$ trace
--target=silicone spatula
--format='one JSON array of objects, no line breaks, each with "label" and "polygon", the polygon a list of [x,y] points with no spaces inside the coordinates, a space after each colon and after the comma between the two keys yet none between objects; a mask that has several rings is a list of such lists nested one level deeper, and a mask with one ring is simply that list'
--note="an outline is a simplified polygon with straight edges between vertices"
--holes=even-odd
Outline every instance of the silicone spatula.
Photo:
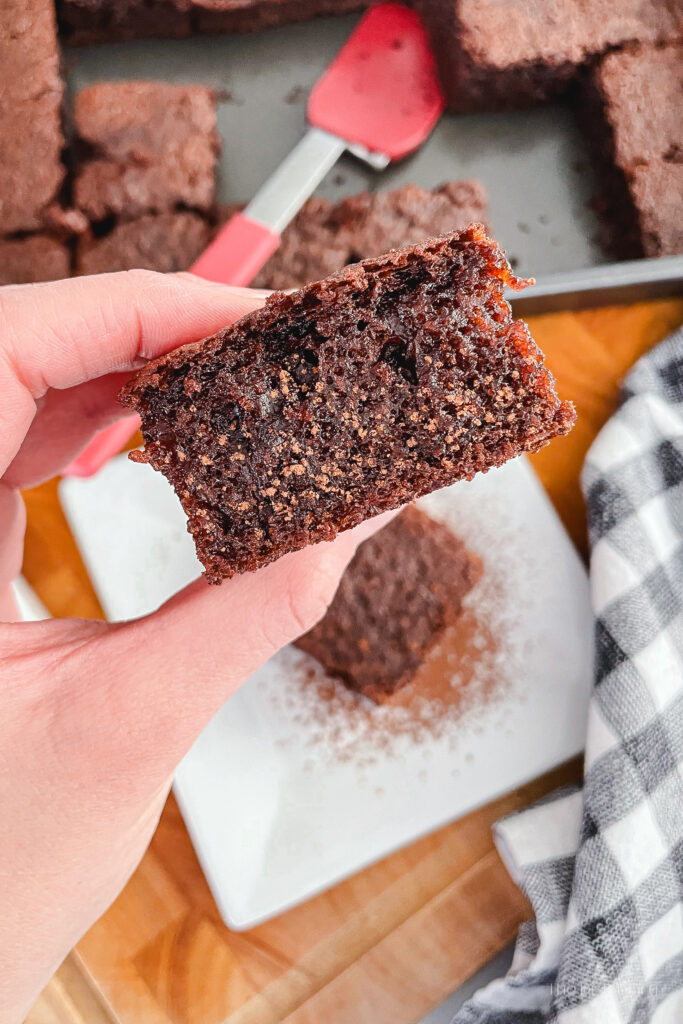
[{"label": "silicone spatula", "polygon": [[[417,13],[395,2],[373,6],[360,22],[339,54],[316,84],[309,97],[307,115],[310,126],[303,138],[242,212],[232,217],[190,270],[198,276],[221,283],[247,286],[278,247],[281,233],[344,151],[349,151],[379,170],[415,151],[428,136],[443,112],[444,102],[426,32]],[[118,452],[139,425],[137,418],[128,418],[99,433],[79,457],[64,471],[70,476],[90,476]]]}]

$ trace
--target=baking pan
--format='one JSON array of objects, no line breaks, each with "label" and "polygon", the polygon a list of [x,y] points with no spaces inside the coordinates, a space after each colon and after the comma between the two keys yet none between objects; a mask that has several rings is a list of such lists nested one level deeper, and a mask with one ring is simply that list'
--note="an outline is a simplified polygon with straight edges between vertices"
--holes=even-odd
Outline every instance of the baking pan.
[{"label": "baking pan", "polygon": [[[383,172],[375,172],[351,157],[344,157],[319,188],[317,193],[334,200],[363,189],[378,190],[412,182],[428,188],[450,179],[473,177],[483,182],[489,194],[491,231],[504,247],[517,274],[536,277],[537,285],[512,298],[517,309],[524,314],[677,294],[683,290],[683,257],[608,264],[595,238],[601,229],[589,205],[598,185],[572,108],[558,103],[528,110],[476,115],[445,115],[424,147],[411,158]],[[305,103],[309,89],[339,49],[357,21],[357,15],[317,20],[247,36],[198,36],[183,40],[150,40],[66,50],[66,70],[72,92],[94,82],[135,78],[204,83],[220,91],[218,126],[224,142],[219,171],[219,198],[225,202],[248,200],[298,141],[305,129]]]},{"label": "baking pan", "polygon": [[507,296],[516,312],[526,315],[639,301],[683,294],[683,256],[671,256],[657,259],[647,259],[609,263],[576,270],[562,271],[537,278],[534,284],[520,293],[508,292]]}]

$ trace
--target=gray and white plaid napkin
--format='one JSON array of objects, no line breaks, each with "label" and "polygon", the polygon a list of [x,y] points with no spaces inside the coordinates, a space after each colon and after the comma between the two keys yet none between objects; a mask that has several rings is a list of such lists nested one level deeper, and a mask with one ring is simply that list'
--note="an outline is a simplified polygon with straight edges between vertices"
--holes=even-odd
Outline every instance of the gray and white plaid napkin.
[{"label": "gray and white plaid napkin", "polygon": [[682,1024],[683,1008],[683,328],[639,361],[626,379],[620,407],[592,444],[582,475],[590,528],[592,597],[597,620],[595,683],[589,714],[583,789],[565,790],[495,826],[496,843],[512,875],[533,904],[536,919],[521,928],[509,976],[484,988],[457,1013],[454,1024]]}]

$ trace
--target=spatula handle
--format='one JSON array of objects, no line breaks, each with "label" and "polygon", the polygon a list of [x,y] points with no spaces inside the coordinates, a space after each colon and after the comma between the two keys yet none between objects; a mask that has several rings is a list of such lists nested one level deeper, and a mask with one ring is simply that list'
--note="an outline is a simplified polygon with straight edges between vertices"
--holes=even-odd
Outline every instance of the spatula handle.
[{"label": "spatula handle", "polygon": [[243,212],[233,216],[191,268],[192,272],[205,279],[238,286],[248,286],[280,244],[280,234],[291,221],[346,148],[344,141],[329,133],[312,127],[307,132],[256,194]]},{"label": "spatula handle", "polygon": [[250,218],[246,213],[238,213],[229,220],[191,268],[191,272],[206,280],[238,286],[248,286],[278,247],[281,237],[263,224]]},{"label": "spatula handle", "polygon": [[113,457],[119,454],[124,447],[140,427],[141,421],[137,415],[124,417],[97,433],[82,452],[64,469],[62,475],[83,478],[92,476]]},{"label": "spatula handle", "polygon": [[348,145],[342,139],[326,131],[311,127],[257,192],[244,211],[245,215],[280,234],[293,219],[308,198],[341,156]]},{"label": "spatula handle", "polygon": [[[232,217],[191,268],[192,272],[207,280],[240,286],[247,286],[279,245],[280,237],[276,232],[240,213]],[[117,455],[140,427],[139,416],[129,416],[117,421],[97,434],[86,447],[63,471],[63,475],[81,478],[88,478],[100,470],[109,460]]]},{"label": "spatula handle", "polygon": [[22,575],[13,580],[11,588],[21,621],[40,621],[50,618],[50,614],[38,596]]}]

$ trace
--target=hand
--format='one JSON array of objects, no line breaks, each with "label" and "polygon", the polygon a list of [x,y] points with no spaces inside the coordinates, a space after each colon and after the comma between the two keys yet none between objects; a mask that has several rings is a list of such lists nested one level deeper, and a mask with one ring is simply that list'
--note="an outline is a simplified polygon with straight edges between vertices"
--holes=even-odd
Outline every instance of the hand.
[{"label": "hand", "polygon": [[72,619],[13,625],[9,584],[20,568],[25,516],[19,490],[55,474],[81,450],[93,434],[122,413],[114,397],[135,366],[170,349],[213,332],[261,304],[263,294],[206,283],[189,275],[164,275],[135,271],[49,284],[0,288],[0,620],[0,983],[0,1018],[5,1024],[22,1019],[60,961],[121,890],[145,851],[166,798],[175,766],[222,703],[276,650],[312,626],[324,611],[356,546],[385,520],[386,516],[341,535],[334,543],[317,545],[214,588],[198,580],[149,617],[122,625]]}]

